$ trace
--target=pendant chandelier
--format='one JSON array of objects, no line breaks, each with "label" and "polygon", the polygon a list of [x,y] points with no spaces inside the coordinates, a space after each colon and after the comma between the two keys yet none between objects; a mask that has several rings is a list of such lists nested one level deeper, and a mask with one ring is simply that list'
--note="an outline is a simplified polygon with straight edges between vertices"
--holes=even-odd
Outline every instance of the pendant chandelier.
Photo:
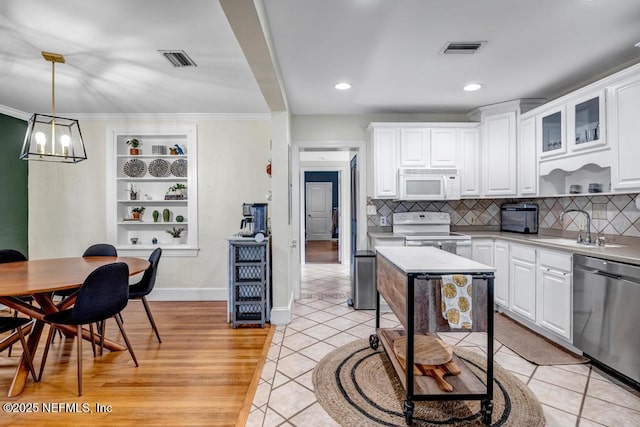
[{"label": "pendant chandelier", "polygon": [[25,160],[48,161],[70,163],[76,163],[87,159],[85,148],[80,130],[78,120],[59,117],[55,116],[55,63],[65,63],[64,57],[60,54],[42,51],[42,56],[52,64],[52,111],[51,115],[40,114],[36,113],[29,120],[20,158]]}]

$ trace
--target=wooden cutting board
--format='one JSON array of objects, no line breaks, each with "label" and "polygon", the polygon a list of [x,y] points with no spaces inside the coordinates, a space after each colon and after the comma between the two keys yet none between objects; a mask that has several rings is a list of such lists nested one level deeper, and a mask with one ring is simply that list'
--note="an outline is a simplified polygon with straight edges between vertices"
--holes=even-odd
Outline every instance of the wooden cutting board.
[{"label": "wooden cutting board", "polygon": [[[453,352],[451,346],[443,341],[433,336],[427,335],[414,335],[414,364],[423,365],[440,365],[451,361]],[[404,362],[406,359],[406,337],[400,337],[394,341],[393,345],[396,356]]]},{"label": "wooden cutting board", "polygon": [[[416,335],[414,338],[414,362],[413,369],[414,375],[433,377],[439,388],[444,391],[451,392],[455,389],[451,384],[444,379],[444,375],[459,375],[461,370],[452,359],[452,347],[436,337],[424,335]],[[394,351],[402,367],[406,370],[406,337],[402,337],[394,340]]]}]

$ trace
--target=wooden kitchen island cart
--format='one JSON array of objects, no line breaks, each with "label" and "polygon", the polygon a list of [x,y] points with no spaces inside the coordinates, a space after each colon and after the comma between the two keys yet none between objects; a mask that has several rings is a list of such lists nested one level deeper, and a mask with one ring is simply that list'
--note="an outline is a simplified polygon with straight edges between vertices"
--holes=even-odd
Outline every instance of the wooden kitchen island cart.
[{"label": "wooden kitchen island cart", "polygon": [[[437,400],[480,400],[482,421],[488,426],[491,422],[493,403],[493,296],[494,268],[432,247],[377,247],[376,262],[377,277],[376,308],[376,334],[371,335],[369,341],[371,348],[375,350],[381,343],[405,390],[404,413],[407,426],[413,422],[414,401]],[[414,365],[417,356],[414,352],[417,334],[437,337],[438,332],[458,332],[487,332],[487,345],[486,376],[478,376],[455,353],[449,364],[436,366]],[[442,314],[444,303],[442,294],[443,276],[452,276],[457,280],[472,279],[468,291],[470,319],[465,329],[452,328]],[[404,329],[380,329],[380,295],[385,299]],[[406,336],[406,348],[402,348],[404,361],[394,350],[394,341]],[[453,391],[444,391],[444,385],[452,387]],[[443,376],[448,373],[454,374],[442,381]]]}]

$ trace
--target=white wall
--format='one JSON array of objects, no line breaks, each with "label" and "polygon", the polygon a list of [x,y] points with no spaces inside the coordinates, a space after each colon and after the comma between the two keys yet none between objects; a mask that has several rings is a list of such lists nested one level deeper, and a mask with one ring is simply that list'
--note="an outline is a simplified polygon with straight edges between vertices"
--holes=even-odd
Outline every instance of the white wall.
[{"label": "white wall", "polygon": [[180,296],[184,299],[226,299],[227,281],[227,244],[225,237],[239,231],[242,202],[265,202],[265,195],[271,187],[271,179],[267,176],[265,169],[270,153],[271,124],[269,119],[259,120],[219,120],[210,118],[193,120],[132,121],[116,120],[81,120],[80,125],[87,148],[88,160],[75,165],[57,163],[29,162],[29,257],[33,259],[52,257],[79,256],[91,243],[106,242],[106,197],[105,193],[106,165],[106,149],[105,144],[106,126],[196,124],[198,136],[198,206],[200,251],[198,257],[162,257],[154,294],[155,298]]}]

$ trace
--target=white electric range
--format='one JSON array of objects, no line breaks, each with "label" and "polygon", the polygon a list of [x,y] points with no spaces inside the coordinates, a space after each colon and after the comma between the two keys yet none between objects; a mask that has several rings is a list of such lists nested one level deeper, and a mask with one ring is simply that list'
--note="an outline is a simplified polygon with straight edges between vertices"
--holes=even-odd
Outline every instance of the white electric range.
[{"label": "white electric range", "polygon": [[404,212],[404,213],[393,213],[393,233],[405,236],[405,246],[434,246],[447,251],[469,258],[471,258],[471,237],[463,234],[450,231],[451,219],[449,213],[443,212]]}]

